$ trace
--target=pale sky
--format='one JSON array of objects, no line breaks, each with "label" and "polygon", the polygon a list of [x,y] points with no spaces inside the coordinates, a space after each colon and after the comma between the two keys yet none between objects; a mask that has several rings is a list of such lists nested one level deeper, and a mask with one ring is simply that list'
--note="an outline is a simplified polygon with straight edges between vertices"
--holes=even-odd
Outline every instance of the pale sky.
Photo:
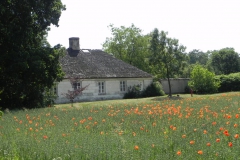
[{"label": "pale sky", "polygon": [[111,23],[116,27],[124,26],[129,27],[133,24],[137,27],[143,30],[143,34],[151,33],[156,27],[160,31],[162,30],[168,32],[168,36],[179,40],[179,43],[187,47],[187,52],[188,52],[194,49],[199,49],[205,52],[208,50],[218,50],[226,47],[230,47],[234,48],[236,52],[240,53],[240,0],[62,0],[62,3],[66,5],[66,10],[62,12],[59,23],[59,27],[52,26],[48,34],[48,41],[53,46],[60,43],[62,45],[67,48],[69,47],[69,37],[80,37],[80,48],[85,49],[102,49],[102,45],[105,41],[107,37],[111,37],[111,33],[108,27]]}]

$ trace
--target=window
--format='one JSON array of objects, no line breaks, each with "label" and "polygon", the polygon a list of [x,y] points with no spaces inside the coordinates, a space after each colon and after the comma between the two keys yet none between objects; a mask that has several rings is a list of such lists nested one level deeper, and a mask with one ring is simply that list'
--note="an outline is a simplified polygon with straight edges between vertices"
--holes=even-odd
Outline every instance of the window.
[{"label": "window", "polygon": [[103,94],[101,93],[105,93],[105,83],[103,82],[98,82],[98,85],[99,89],[98,93]]},{"label": "window", "polygon": [[73,86],[74,90],[80,89],[81,87],[81,83],[80,82],[77,82],[73,83]]},{"label": "window", "polygon": [[126,81],[120,81],[120,90],[121,92],[125,92],[126,90]]}]

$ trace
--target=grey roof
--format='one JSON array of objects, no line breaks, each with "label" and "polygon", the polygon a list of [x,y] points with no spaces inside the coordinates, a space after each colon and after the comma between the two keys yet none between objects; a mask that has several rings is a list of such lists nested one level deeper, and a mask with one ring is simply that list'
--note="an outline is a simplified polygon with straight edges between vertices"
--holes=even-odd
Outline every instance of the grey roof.
[{"label": "grey roof", "polygon": [[88,49],[87,52],[83,49],[79,51],[74,51],[70,49],[68,49],[67,54],[63,57],[60,60],[60,61],[62,68],[66,75],[65,78],[74,76],[75,77],[88,79],[95,78],[150,78],[154,77],[152,75],[137,68],[123,61],[118,59],[107,53],[101,50],[92,50]]}]

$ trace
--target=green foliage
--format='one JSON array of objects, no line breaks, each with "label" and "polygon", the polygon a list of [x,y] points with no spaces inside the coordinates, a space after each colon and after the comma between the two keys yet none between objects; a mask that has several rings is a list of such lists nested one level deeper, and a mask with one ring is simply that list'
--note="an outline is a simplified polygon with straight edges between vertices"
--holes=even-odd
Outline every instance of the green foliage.
[{"label": "green foliage", "polygon": [[140,98],[150,97],[161,96],[165,95],[164,91],[163,91],[161,83],[157,81],[154,82],[153,82],[147,87],[142,92],[141,90],[141,86],[139,85],[130,86],[128,89],[128,90],[127,94],[126,92],[123,98],[125,99]]},{"label": "green foliage", "polygon": [[148,35],[144,35],[142,34],[142,30],[138,28],[133,24],[129,27],[122,26],[118,28],[119,27],[115,27],[111,24],[109,27],[111,31],[112,37],[108,38],[106,38],[106,40],[103,45],[104,51],[111,54],[117,58],[123,60],[123,61],[132,65],[140,69],[148,72],[150,70],[147,62],[148,54],[148,43],[149,37]]},{"label": "green foliage", "polygon": [[3,113],[0,109],[0,120],[2,118],[3,114]]},{"label": "green foliage", "polygon": [[[158,29],[154,29],[154,30],[151,35],[150,48],[151,55],[149,60],[152,67],[153,66],[154,73],[158,75],[161,74],[161,78],[168,78],[177,76],[181,75],[185,66],[187,58],[186,54],[184,53],[186,48],[182,45],[179,45],[179,43],[177,39],[175,39],[167,37],[168,33],[163,31],[159,32]],[[171,86],[169,89],[169,94],[171,97]]]},{"label": "green foliage", "polygon": [[50,88],[46,88],[44,92],[43,100],[43,104],[44,106],[53,107],[54,104],[57,97],[58,96],[54,93],[54,89],[52,88],[48,89]]},{"label": "green foliage", "polygon": [[213,93],[217,92],[217,91],[220,86],[220,82],[214,78],[215,76],[215,74],[202,67],[201,65],[195,65],[191,73],[190,82],[189,80],[188,84],[192,89],[198,93]]},{"label": "green foliage", "polygon": [[144,97],[151,97],[160,96],[164,96],[165,94],[162,88],[162,86],[160,82],[158,81],[156,81],[152,83],[142,92],[141,96]]},{"label": "green foliage", "polygon": [[47,42],[46,39],[48,28],[51,24],[58,26],[58,22],[62,11],[65,7],[60,0],[24,0],[20,1],[16,0],[2,0],[0,3],[0,46],[1,50],[0,59],[0,72],[1,76],[0,83],[0,89],[2,92],[0,95],[0,105],[3,109],[7,108],[11,109],[24,107],[29,108],[41,107],[44,106],[44,89],[52,87],[54,81],[59,81],[63,76],[63,72],[61,71],[61,67],[58,60],[64,50],[60,45],[51,48]]},{"label": "green foliage", "polygon": [[199,50],[193,49],[195,50],[193,50],[188,53],[189,60],[189,64],[194,64],[198,63],[204,66],[205,65],[207,64],[208,58],[208,53],[205,53]]},{"label": "green foliage", "polygon": [[190,78],[191,72],[193,68],[195,65],[196,64],[189,64],[191,65],[187,64],[183,70],[181,76],[183,78]]},{"label": "green foliage", "polygon": [[186,91],[184,92],[188,94],[189,93],[191,93],[191,88],[187,85],[184,90]]},{"label": "green foliage", "polygon": [[225,75],[219,75],[215,77],[216,79],[220,81],[220,86],[218,90],[220,92],[238,91],[240,91],[240,73],[231,73],[233,74]]},{"label": "green foliage", "polygon": [[224,48],[218,51],[213,51],[211,54],[211,65],[214,71],[217,75],[224,74],[228,74],[238,72],[240,71],[239,62],[239,56],[237,52],[235,52],[233,48]]},{"label": "green foliage", "polygon": [[135,85],[128,87],[128,92],[124,94],[124,97],[122,98],[126,99],[139,98],[141,97],[141,85]]},{"label": "green foliage", "polygon": [[182,77],[186,78],[190,78],[190,74],[192,70],[194,65],[198,64],[204,67],[208,66],[209,60],[209,54],[211,53],[207,52],[204,52],[200,50],[195,49],[191,51],[187,54],[188,59],[187,57],[187,64],[184,66],[186,66],[183,71],[182,76]]},{"label": "green foliage", "polygon": [[158,29],[154,29],[154,30],[151,35],[150,48],[150,54],[151,52],[149,63],[155,67],[155,72],[161,72],[162,75],[161,78],[171,77],[175,77],[175,75],[179,75],[185,66],[185,63],[187,59],[187,55],[185,53],[185,49],[187,48],[182,45],[179,45],[179,41],[176,39],[167,37],[168,33],[163,31],[159,32]]}]

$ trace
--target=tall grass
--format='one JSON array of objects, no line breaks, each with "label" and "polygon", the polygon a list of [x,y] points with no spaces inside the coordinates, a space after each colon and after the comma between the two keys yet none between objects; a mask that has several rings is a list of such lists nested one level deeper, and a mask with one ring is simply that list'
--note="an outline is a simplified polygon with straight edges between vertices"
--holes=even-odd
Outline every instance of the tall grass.
[{"label": "tall grass", "polygon": [[80,104],[70,107],[66,105],[57,106],[53,108],[37,109],[30,110],[5,112],[0,123],[0,159],[22,159],[26,160],[39,159],[77,159],[135,159],[194,159],[226,159],[237,159],[240,155],[240,141],[239,137],[240,113],[240,93],[236,92],[231,94],[222,94],[215,96],[205,96],[170,99],[152,98],[129,101],[110,101]]}]

